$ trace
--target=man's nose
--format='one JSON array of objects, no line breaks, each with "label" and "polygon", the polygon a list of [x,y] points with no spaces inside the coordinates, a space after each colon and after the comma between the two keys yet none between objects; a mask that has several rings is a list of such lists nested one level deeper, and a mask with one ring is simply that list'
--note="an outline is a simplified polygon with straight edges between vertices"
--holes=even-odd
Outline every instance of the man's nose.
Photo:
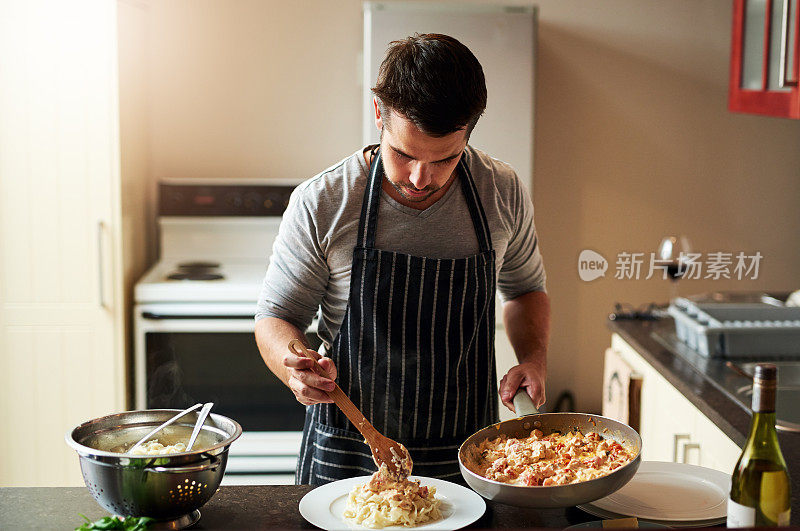
[{"label": "man's nose", "polygon": [[409,177],[410,182],[418,189],[422,189],[429,185],[432,180],[424,165],[422,163],[418,163],[414,165],[414,166]]}]

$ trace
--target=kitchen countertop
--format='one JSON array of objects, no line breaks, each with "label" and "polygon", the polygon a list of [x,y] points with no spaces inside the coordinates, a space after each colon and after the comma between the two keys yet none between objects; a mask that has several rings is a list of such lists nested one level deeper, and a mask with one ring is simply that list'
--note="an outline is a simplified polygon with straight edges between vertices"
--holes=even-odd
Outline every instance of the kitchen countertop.
[{"label": "kitchen countertop", "polygon": [[[751,418],[749,411],[727,394],[711,377],[719,376],[725,363],[698,357],[674,337],[674,321],[670,318],[654,321],[622,320],[608,321],[608,328],[619,335],[630,345],[673,386],[741,448],[744,444],[749,430]],[[800,527],[800,433],[778,431],[778,436],[783,456],[789,467],[792,492],[792,504],[791,525]]]},{"label": "kitchen countertop", "polygon": [[[678,390],[737,444],[742,446],[749,428],[750,414],[711,380],[711,374],[720,368],[714,364],[704,364],[681,352],[681,346],[674,343],[674,326],[671,318],[658,321],[609,321],[608,328],[618,334],[635,349]],[[313,487],[289,485],[262,485],[258,486],[223,486],[201,510],[202,518],[192,529],[240,529],[269,528],[314,529],[298,512],[299,500]],[[72,529],[83,522],[79,512],[94,520],[107,515],[84,487],[0,487],[0,529]],[[535,510],[519,508],[487,501],[487,512],[471,528],[507,528],[562,527],[598,519],[576,508]],[[800,525],[800,434],[779,432],[780,447],[789,466],[792,483],[792,525]]]},{"label": "kitchen countertop", "polygon": [[[306,485],[261,485],[257,486],[223,486],[207,504],[200,509],[202,515],[200,521],[190,529],[247,529],[272,528],[295,529],[317,529],[303,519],[298,510],[299,500],[313,488]],[[0,529],[73,529],[82,523],[81,513],[93,520],[109,515],[94,500],[85,487],[0,487]],[[524,509],[487,501],[487,512],[470,528],[511,528],[562,527],[598,519],[574,507],[563,509]]]}]

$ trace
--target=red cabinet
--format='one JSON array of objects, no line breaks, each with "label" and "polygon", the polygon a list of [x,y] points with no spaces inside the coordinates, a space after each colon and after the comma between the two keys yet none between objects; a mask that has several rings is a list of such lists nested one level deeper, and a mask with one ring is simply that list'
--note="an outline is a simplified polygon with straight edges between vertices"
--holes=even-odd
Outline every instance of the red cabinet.
[{"label": "red cabinet", "polygon": [[734,0],[729,100],[729,110],[788,118],[800,119],[800,89],[797,84],[800,73],[800,0]]}]

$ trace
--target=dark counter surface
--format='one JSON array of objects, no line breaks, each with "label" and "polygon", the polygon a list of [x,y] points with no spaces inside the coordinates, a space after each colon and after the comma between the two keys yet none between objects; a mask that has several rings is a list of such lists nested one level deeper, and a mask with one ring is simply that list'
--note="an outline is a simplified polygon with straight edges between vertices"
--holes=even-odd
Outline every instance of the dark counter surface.
[{"label": "dark counter surface", "polygon": [[[299,500],[313,487],[289,485],[262,485],[258,486],[223,486],[207,504],[200,509],[202,515],[200,521],[190,529],[261,529],[272,528],[295,529],[317,529],[303,519],[298,509]],[[94,500],[85,487],[40,487],[18,488],[0,488],[0,529],[73,529],[82,523],[81,512],[93,521],[108,515]],[[509,528],[562,527],[598,519],[576,508],[539,510],[518,508],[487,501],[487,512],[470,528]]]},{"label": "dark counter surface", "polygon": [[[749,431],[751,416],[749,411],[727,393],[719,383],[720,378],[737,377],[724,371],[731,371],[723,366],[725,362],[703,358],[685,347],[674,335],[674,321],[670,318],[654,321],[622,320],[608,322],[608,328],[619,335],[629,344],[673,386],[718,427],[736,444],[742,448]],[[800,526],[800,434],[778,431],[778,437],[782,452],[789,468],[792,490],[792,507],[791,522],[793,526]]]},{"label": "dark counter surface", "polygon": [[[680,345],[672,344],[674,326],[670,318],[659,321],[608,321],[610,330],[618,334],[738,445],[742,446],[749,429],[750,413],[730,397],[711,377],[720,369],[718,363],[705,363],[680,352]],[[202,518],[192,529],[257,529],[262,528],[313,529],[301,516],[298,509],[299,500],[313,487],[288,485],[279,486],[264,485],[260,486],[223,486],[201,510]],[[48,488],[44,487],[18,488],[0,488],[0,529],[72,529],[82,523],[80,512],[93,520],[107,515],[84,487]],[[535,510],[518,508],[487,501],[487,512],[471,528],[509,528],[562,527],[598,519],[576,508]],[[792,478],[792,525],[800,526],[800,434],[780,432],[778,438]]]}]

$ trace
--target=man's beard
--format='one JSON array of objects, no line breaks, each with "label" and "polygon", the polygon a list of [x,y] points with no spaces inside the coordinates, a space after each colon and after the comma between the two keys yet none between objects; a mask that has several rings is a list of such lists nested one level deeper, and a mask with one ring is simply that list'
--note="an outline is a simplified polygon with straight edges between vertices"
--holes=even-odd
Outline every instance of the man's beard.
[{"label": "man's beard", "polygon": [[[428,199],[432,195],[442,188],[440,187],[433,188],[429,186],[421,190],[416,189],[412,186],[397,183],[388,178],[388,175],[386,179],[395,189],[399,193],[408,201],[417,202],[422,202]],[[416,191],[426,191],[426,195],[410,195],[405,191],[409,189]]]},{"label": "man's beard", "polygon": [[[432,195],[442,188],[440,187],[433,188],[429,186],[421,190],[419,190],[409,183],[407,184],[398,184],[387,176],[384,171],[385,178],[400,195],[407,200],[413,202],[422,202],[428,199]],[[428,193],[419,196],[409,195],[405,190],[410,189],[416,191],[427,191]],[[382,148],[382,143],[384,128],[382,127],[380,131],[379,142]]]}]

